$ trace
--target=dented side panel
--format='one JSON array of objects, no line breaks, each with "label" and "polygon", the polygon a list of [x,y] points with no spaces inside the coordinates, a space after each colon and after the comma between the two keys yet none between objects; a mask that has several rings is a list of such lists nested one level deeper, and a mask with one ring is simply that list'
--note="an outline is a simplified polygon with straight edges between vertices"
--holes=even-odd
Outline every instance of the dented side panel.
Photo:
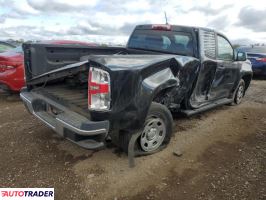
[{"label": "dented side panel", "polygon": [[[124,130],[135,131],[142,128],[150,106],[152,101],[165,90],[170,94],[170,103],[176,104],[180,104],[192,87],[200,66],[200,63],[198,59],[192,57],[176,56],[171,55],[163,56],[157,56],[157,62],[154,62],[153,56],[147,56],[149,59],[142,55],[144,60],[143,65],[139,63],[138,67],[131,68],[126,66],[126,63],[132,63],[124,57],[123,56],[124,66],[115,65],[112,59],[112,66],[108,61],[108,57],[98,57],[90,58],[90,65],[101,68],[109,72],[112,81],[111,84],[112,95],[111,110],[108,112],[91,112],[91,117],[95,120],[103,120],[107,118],[110,120],[110,126],[112,130]],[[121,63],[118,57],[116,57],[117,62]]]}]

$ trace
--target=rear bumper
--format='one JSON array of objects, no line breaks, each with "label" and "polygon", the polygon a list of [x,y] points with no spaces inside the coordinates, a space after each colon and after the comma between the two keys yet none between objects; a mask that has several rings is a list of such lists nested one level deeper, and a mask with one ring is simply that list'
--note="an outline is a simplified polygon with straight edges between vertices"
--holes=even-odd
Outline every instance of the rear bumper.
[{"label": "rear bumper", "polygon": [[60,135],[75,143],[84,148],[89,149],[97,149],[101,148],[105,146],[105,139],[108,133],[109,129],[109,121],[102,121],[98,122],[91,121],[86,118],[78,113],[74,112],[52,100],[41,95],[33,92],[29,92],[22,90],[20,96],[25,105],[29,112],[39,119],[45,124],[51,128]]}]

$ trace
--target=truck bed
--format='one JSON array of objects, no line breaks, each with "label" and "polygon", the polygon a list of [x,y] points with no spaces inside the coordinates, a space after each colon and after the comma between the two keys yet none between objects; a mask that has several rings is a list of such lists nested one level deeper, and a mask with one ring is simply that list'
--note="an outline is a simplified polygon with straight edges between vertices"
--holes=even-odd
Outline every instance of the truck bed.
[{"label": "truck bed", "polygon": [[61,84],[51,85],[41,88],[37,88],[33,90],[57,102],[83,115],[88,115],[88,104],[87,89],[85,88],[80,89],[77,87],[70,86],[62,83]]},{"label": "truck bed", "polygon": [[[25,71],[27,83],[29,85],[31,85],[31,80],[43,74],[56,69],[75,63],[80,62],[81,57],[91,55],[103,55],[124,54],[159,54],[151,51],[138,50],[134,49],[130,49],[123,47],[107,47],[89,46],[87,47],[75,45],[58,45],[52,44],[30,43],[24,43],[23,46],[25,63]],[[39,82],[42,83],[42,81]]]}]

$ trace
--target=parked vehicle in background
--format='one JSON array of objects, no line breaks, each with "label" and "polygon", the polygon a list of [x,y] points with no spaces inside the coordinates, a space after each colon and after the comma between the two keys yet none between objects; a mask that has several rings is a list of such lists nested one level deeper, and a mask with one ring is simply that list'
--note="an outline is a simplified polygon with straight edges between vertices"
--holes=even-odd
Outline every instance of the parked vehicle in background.
[{"label": "parked vehicle in background", "polygon": [[[24,58],[23,51],[21,46],[18,46],[18,47],[10,49],[4,53],[0,53],[0,89],[1,91],[10,92],[19,92],[22,87],[25,86],[24,73]],[[41,42],[47,44],[68,45],[89,46],[95,46],[95,44],[93,43],[82,42],[78,41],[64,40],[46,40],[48,41],[43,41]]]},{"label": "parked vehicle in background", "polygon": [[10,50],[16,47],[15,45],[8,42],[2,41],[0,41],[0,53]]},{"label": "parked vehicle in background", "polygon": [[210,29],[170,25],[140,25],[135,28],[126,47],[86,47],[78,48],[54,45],[36,44],[23,44],[25,60],[26,88],[22,89],[20,96],[30,112],[59,134],[87,149],[95,149],[105,147],[105,141],[111,139],[113,143],[130,152],[134,151],[140,154],[147,154],[154,153],[166,146],[170,141],[173,130],[173,120],[171,112],[180,112],[188,116],[225,104],[240,104],[252,78],[251,66],[246,60],[246,54],[242,52],[234,52],[231,44],[225,36]]},{"label": "parked vehicle in background", "polygon": [[251,47],[246,47],[238,48],[242,51],[243,51],[247,53],[247,57],[250,61],[252,65],[252,68],[254,75],[259,75],[266,76],[266,46],[255,46]]}]

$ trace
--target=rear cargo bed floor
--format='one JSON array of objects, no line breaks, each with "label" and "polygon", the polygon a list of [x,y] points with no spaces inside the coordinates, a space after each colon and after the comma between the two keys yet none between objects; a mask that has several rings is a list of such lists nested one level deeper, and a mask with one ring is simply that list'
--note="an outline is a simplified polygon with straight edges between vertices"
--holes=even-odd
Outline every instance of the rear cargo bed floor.
[{"label": "rear cargo bed floor", "polygon": [[77,107],[83,109],[81,110],[85,110],[88,108],[88,104],[87,89],[79,89],[65,85],[54,85],[50,86],[47,86],[39,91],[41,91],[41,93],[43,93],[52,97],[57,100],[69,105],[73,105]]}]

